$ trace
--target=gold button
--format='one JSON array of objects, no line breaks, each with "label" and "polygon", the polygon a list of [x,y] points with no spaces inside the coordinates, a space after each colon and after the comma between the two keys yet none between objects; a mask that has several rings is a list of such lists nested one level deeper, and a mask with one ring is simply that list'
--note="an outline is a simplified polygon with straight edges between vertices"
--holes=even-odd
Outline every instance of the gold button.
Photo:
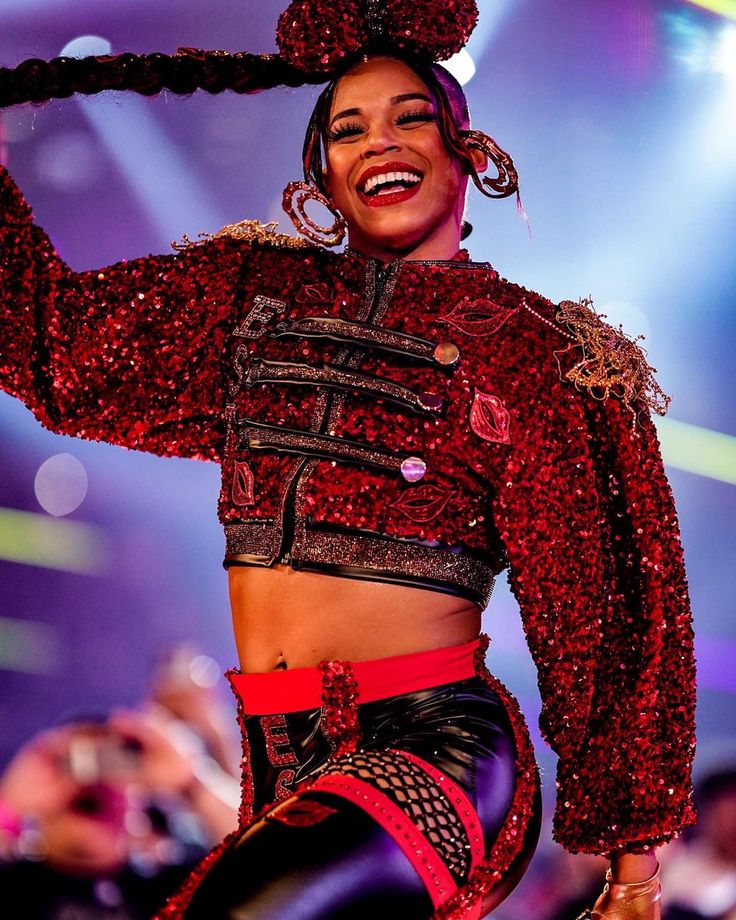
[{"label": "gold button", "polygon": [[459,348],[453,342],[442,342],[435,347],[434,354],[434,358],[439,364],[446,365],[453,365],[459,360],[460,356]]}]

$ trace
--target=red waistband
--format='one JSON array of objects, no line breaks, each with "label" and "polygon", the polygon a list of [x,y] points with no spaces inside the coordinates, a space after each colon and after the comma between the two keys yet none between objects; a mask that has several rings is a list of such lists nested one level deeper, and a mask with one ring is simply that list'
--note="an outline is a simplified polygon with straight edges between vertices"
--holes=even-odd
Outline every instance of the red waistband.
[{"label": "red waistband", "polygon": [[[475,675],[474,656],[481,640],[477,639],[463,645],[380,659],[339,663],[349,666],[357,683],[357,703],[365,703],[426,689],[470,678]],[[282,714],[320,708],[323,701],[323,674],[329,674],[331,662],[326,662],[327,667],[304,668],[247,674],[231,671],[227,675],[246,715]]]}]

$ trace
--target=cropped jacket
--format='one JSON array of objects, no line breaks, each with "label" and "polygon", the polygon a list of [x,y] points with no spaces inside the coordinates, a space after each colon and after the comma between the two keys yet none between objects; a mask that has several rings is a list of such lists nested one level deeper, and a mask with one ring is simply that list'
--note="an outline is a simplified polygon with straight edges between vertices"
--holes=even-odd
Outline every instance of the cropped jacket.
[{"label": "cropped jacket", "polygon": [[471,262],[464,252],[452,261],[396,261],[385,267],[353,251],[334,254],[261,231],[206,240],[169,255],[144,258],[75,274],[59,258],[6,171],[0,171],[0,383],[52,430],[170,456],[197,457],[222,463],[219,515],[226,534],[226,564],[287,565],[356,578],[388,581],[460,594],[485,607],[496,575],[507,568],[539,679],[544,737],[559,757],[555,835],[569,850],[602,853],[663,842],[693,819],[690,796],[694,679],[689,602],[676,516],[651,419],[646,409],[571,383],[568,372],[580,361],[579,346],[548,300],[501,279],[489,264]]}]

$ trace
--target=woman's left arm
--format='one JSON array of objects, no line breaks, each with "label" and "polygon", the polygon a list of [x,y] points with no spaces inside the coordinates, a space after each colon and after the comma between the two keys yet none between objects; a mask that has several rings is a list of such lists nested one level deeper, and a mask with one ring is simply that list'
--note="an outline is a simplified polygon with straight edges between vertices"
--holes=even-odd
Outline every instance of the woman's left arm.
[{"label": "woman's left arm", "polygon": [[[653,850],[695,819],[691,799],[691,767],[694,748],[694,663],[690,608],[678,524],[671,491],[664,473],[655,428],[642,398],[632,401],[638,417],[615,394],[601,398],[560,378],[554,355],[559,342],[535,335],[527,390],[512,412],[510,450],[498,479],[492,515],[509,559],[509,581],[520,606],[529,645],[538,670],[543,707],[541,721],[542,734],[559,757],[554,837],[570,851],[614,856],[612,883],[645,882],[653,873]],[[656,918],[650,914],[600,912],[599,917]]]},{"label": "woman's left arm", "polygon": [[638,883],[650,878],[656,873],[658,866],[657,858],[653,850],[641,854],[622,851],[611,856],[611,873],[613,882],[623,884]]}]

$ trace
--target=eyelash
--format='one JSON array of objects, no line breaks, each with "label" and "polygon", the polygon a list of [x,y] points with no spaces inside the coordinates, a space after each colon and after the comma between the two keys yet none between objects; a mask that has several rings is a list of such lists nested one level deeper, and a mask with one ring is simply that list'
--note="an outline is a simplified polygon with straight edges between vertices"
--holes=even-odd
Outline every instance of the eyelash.
[{"label": "eyelash", "polygon": [[[345,122],[335,129],[331,130],[327,135],[328,141],[334,142],[350,136],[355,136],[363,130],[363,126],[355,122]],[[396,120],[397,124],[401,125],[413,122],[428,122],[435,121],[436,117],[435,113],[418,110],[414,110],[401,113]]]}]

